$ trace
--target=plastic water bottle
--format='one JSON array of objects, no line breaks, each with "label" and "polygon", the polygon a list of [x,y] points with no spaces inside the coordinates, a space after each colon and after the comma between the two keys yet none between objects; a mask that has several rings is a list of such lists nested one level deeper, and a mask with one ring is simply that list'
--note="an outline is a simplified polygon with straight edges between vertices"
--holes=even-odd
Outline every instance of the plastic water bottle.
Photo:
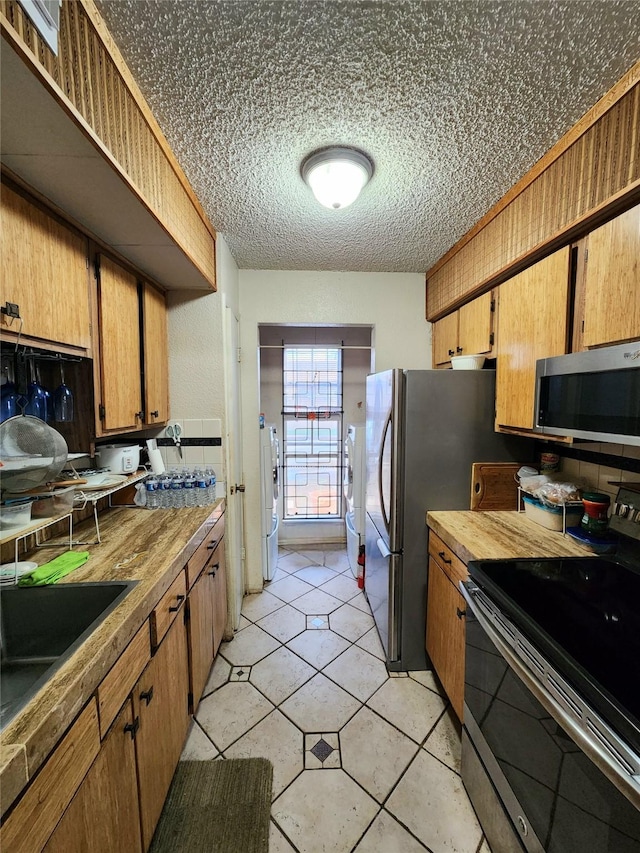
[{"label": "plastic water bottle", "polygon": [[193,507],[197,505],[196,482],[193,473],[187,471],[187,475],[184,478],[184,503],[185,507]]},{"label": "plastic water bottle", "polygon": [[171,479],[168,473],[166,471],[158,477],[158,492],[160,503],[160,508],[166,509],[171,507],[171,494],[170,489]]},{"label": "plastic water bottle", "polygon": [[158,490],[158,481],[152,477],[145,481],[146,503],[146,507],[150,509],[156,509],[160,506]]},{"label": "plastic water bottle", "polygon": [[207,504],[214,504],[216,497],[216,475],[214,469],[208,466],[205,470],[205,475],[207,482]]},{"label": "plastic water bottle", "polygon": [[177,473],[171,480],[170,486],[171,496],[171,504],[172,508],[180,508],[184,507],[184,480],[181,474]]},{"label": "plastic water bottle", "polygon": [[196,506],[201,507],[207,505],[208,499],[208,484],[207,477],[204,471],[198,469],[195,473],[196,489],[195,487],[196,497]]}]

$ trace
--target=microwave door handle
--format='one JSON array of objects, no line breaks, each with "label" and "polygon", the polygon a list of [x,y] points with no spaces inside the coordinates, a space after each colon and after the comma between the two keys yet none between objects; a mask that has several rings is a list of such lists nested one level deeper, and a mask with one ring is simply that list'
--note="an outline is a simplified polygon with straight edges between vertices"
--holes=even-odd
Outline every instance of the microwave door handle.
[{"label": "microwave door handle", "polygon": [[459,588],[474,616],[489,638],[514,672],[542,705],[580,747],[585,754],[636,807],[640,809],[640,773],[630,773],[628,768],[601,744],[594,735],[590,735],[569,716],[553,696],[522,662],[487,620],[474,600],[474,594],[478,588],[474,587],[467,589],[461,580]]}]

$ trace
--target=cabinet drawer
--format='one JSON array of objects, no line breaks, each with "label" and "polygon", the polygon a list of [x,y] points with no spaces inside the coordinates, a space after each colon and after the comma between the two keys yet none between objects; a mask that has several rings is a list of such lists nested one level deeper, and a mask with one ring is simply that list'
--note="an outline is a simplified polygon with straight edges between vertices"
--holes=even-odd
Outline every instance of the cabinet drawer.
[{"label": "cabinet drawer", "polygon": [[104,738],[110,726],[149,660],[151,655],[149,621],[147,620],[131,641],[98,688],[98,704],[101,738]]},{"label": "cabinet drawer", "polygon": [[152,612],[150,617],[151,633],[151,643],[153,648],[157,648],[174,620],[178,612],[182,609],[186,596],[186,585],[185,572],[181,571]]},{"label": "cabinet drawer", "polygon": [[2,849],[14,853],[40,853],[53,831],[61,816],[71,801],[100,750],[100,741],[96,701],[92,698],[86,707],[52,754],[5,823],[2,828]]},{"label": "cabinet drawer", "polygon": [[223,514],[207,533],[203,541],[188,562],[186,567],[187,583],[187,588],[190,589],[222,540],[225,530],[225,517]]},{"label": "cabinet drawer", "polygon": [[442,569],[456,587],[460,580],[467,580],[468,574],[467,567],[455,554],[433,531],[429,531],[429,553]]}]

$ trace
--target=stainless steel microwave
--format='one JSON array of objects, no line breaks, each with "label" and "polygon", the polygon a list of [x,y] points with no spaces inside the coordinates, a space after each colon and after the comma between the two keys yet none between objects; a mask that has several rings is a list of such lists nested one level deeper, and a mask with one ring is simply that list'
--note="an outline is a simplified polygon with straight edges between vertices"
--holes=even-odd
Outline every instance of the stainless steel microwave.
[{"label": "stainless steel microwave", "polygon": [[535,431],[547,435],[569,436],[591,440],[640,446],[640,339],[631,343],[538,360],[536,366]]}]

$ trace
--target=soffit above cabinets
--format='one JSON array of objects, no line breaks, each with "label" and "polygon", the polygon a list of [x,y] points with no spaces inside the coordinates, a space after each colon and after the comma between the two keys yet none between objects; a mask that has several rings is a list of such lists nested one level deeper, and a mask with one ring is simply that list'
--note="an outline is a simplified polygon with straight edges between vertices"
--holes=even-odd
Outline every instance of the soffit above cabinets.
[{"label": "soffit above cabinets", "polygon": [[211,290],[210,284],[131,189],[90,137],[50,94],[7,42],[3,40],[0,55],[2,90],[0,117],[2,129],[0,148],[2,164],[93,234],[167,289]]}]

